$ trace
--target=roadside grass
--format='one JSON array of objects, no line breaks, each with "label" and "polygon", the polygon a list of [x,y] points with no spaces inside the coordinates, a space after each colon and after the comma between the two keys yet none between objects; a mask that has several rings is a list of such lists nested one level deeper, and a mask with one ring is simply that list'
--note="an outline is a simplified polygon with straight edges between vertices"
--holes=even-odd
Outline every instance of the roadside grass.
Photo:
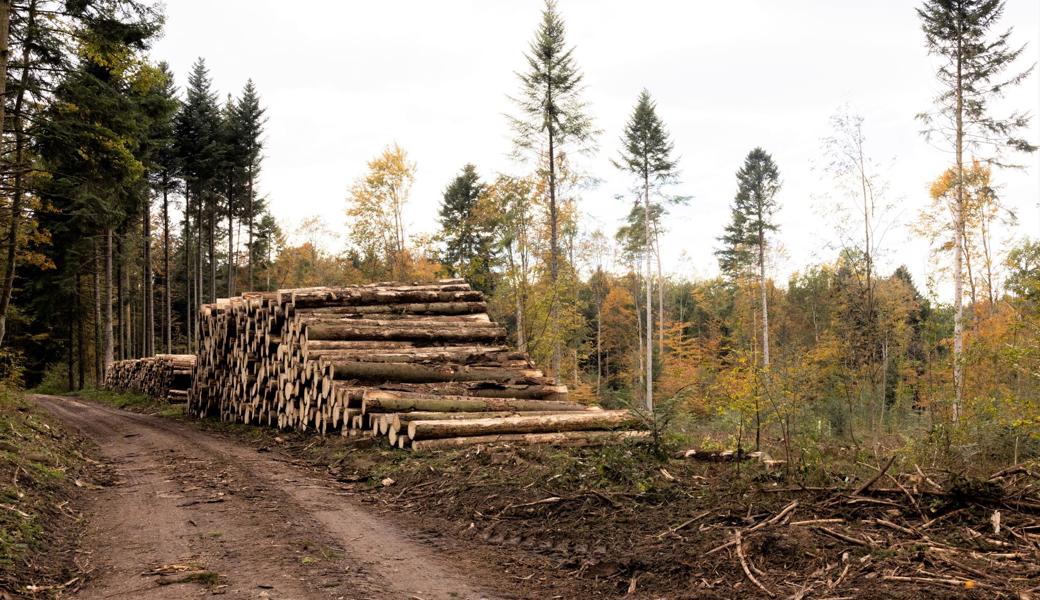
[{"label": "roadside grass", "polygon": [[70,395],[77,396],[121,409],[140,411],[140,412],[149,411],[164,405],[155,401],[148,396],[131,392],[118,392],[93,388],[87,388]]},{"label": "roadside grass", "polygon": [[43,587],[56,584],[55,594],[62,583],[75,578],[74,550],[81,526],[81,520],[76,510],[78,503],[77,489],[90,475],[91,460],[84,455],[90,452],[86,442],[66,431],[27,402],[20,390],[0,386],[0,597],[22,597],[31,585]]}]

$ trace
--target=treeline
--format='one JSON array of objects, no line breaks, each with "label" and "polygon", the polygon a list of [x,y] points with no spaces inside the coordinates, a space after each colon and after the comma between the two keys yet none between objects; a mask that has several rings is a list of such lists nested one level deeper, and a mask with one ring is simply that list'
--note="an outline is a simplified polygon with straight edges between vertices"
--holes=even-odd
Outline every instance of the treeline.
[{"label": "treeline", "polygon": [[[592,184],[578,157],[602,151],[597,142],[602,136],[583,99],[583,77],[556,3],[549,1],[527,53],[514,115],[509,120],[521,175],[482,175],[468,164],[445,188],[440,210],[440,231],[431,238],[407,240],[402,219],[415,167],[401,147],[387,147],[349,191],[347,212],[351,248],[345,256],[331,256],[312,243],[286,249],[275,263],[284,283],[295,285],[322,283],[318,272],[339,282],[442,275],[461,276],[489,294],[496,319],[508,324],[518,344],[581,396],[641,408],[658,421],[694,414],[723,418],[737,439],[758,446],[766,429],[788,444],[795,434],[837,435],[857,443],[891,433],[910,421],[927,425],[948,445],[976,440],[979,426],[1008,439],[1040,434],[1040,306],[1040,246],[1026,240],[1005,247],[994,233],[1009,216],[994,179],[1016,154],[1036,149],[1020,135],[1030,120],[1024,113],[996,116],[989,104],[1032,72],[1015,68],[1022,51],[999,26],[1004,3],[972,0],[956,3],[928,0],[918,10],[925,50],[937,58],[940,96],[918,117],[928,138],[947,149],[954,160],[944,173],[922,174],[922,181],[934,180],[931,205],[916,218],[913,231],[932,242],[934,272],[926,296],[903,267],[883,273],[878,262],[899,249],[884,244],[895,217],[883,169],[871,158],[864,119],[846,109],[831,117],[832,134],[821,142],[822,184],[833,190],[827,205],[840,244],[831,262],[809,266],[782,284],[769,275],[783,236],[774,217],[782,197],[782,170],[767,149],[752,147],[736,172],[730,220],[714,242],[721,276],[703,282],[663,274],[660,244],[671,207],[691,201],[681,193],[681,167],[663,119],[648,90],[641,91],[611,158],[633,185],[618,197],[631,208],[626,222],[615,232],[581,230],[578,201]],[[937,302],[932,283],[944,278],[953,284],[953,302]]]},{"label": "treeline", "polygon": [[87,0],[83,2],[28,0],[24,3],[0,2],[0,23],[7,23],[5,97],[2,166],[4,237],[3,285],[0,289],[0,331],[5,377],[34,385],[48,365],[63,361],[67,388],[77,388],[97,379],[112,360],[195,348],[193,306],[253,286],[267,267],[277,229],[255,187],[262,160],[264,114],[259,95],[251,80],[237,97],[219,99],[202,59],[194,65],[181,94],[167,65],[149,57],[149,46],[162,29],[163,16],[155,6],[130,0]]}]

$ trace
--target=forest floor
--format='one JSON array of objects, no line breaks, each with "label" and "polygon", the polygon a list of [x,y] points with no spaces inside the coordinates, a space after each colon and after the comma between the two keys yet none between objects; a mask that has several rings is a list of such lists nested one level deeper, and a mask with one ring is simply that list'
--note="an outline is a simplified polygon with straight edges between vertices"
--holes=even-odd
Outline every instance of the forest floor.
[{"label": "forest floor", "polygon": [[677,459],[659,461],[639,446],[565,451],[543,448],[474,449],[428,454],[386,450],[369,438],[331,438],[133,413],[83,400],[35,395],[35,403],[96,442],[107,475],[86,491],[87,524],[77,561],[85,575],[76,598],[184,598],[218,593],[247,598],[671,598],[848,598],[1040,598],[1040,479],[1035,465],[1024,465],[988,476],[968,479],[883,459],[801,486],[755,462],[717,463]]}]

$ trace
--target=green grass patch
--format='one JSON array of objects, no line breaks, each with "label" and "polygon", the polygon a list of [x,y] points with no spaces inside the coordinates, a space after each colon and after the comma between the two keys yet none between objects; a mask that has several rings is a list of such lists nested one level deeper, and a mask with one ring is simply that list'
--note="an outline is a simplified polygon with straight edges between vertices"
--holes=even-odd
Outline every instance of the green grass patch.
[{"label": "green grass patch", "polygon": [[77,396],[121,409],[131,409],[142,410],[157,407],[161,405],[148,396],[131,392],[117,392],[108,390],[94,389],[86,389],[76,392]]}]

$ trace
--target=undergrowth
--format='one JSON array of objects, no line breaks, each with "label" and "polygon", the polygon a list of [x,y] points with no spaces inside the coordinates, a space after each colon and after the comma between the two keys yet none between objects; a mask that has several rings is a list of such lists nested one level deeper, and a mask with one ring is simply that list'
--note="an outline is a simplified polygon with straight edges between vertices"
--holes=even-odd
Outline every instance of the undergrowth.
[{"label": "undergrowth", "polygon": [[32,585],[45,587],[72,579],[74,570],[72,551],[78,531],[79,516],[71,499],[87,474],[91,463],[83,454],[88,450],[81,439],[68,433],[25,401],[20,391],[0,386],[0,597],[6,597],[4,591],[19,597]]}]

